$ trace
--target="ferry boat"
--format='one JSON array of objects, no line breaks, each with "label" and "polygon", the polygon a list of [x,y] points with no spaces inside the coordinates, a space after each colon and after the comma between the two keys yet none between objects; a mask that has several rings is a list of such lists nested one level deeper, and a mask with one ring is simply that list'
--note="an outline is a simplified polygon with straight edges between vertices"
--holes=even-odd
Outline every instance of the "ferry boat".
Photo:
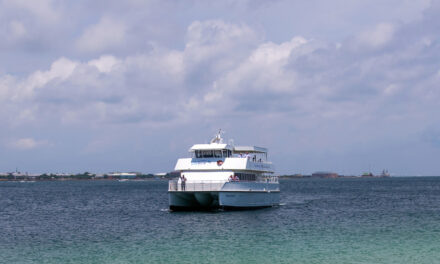
[{"label": "ferry boat", "polygon": [[209,144],[195,144],[189,150],[191,157],[178,159],[174,169],[180,176],[176,179],[170,180],[168,192],[169,198],[169,208],[174,211],[185,210],[242,209],[250,209],[277,206],[280,202],[280,191],[278,177],[273,175],[274,171],[274,166],[267,158],[268,149],[255,146],[238,146],[223,143],[220,130]]}]

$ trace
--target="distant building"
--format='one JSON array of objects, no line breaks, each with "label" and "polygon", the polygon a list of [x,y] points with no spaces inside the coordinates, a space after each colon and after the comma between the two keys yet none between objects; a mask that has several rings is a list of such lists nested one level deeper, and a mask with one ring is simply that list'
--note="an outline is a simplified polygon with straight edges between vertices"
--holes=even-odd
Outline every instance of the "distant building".
[{"label": "distant building", "polygon": [[332,172],[316,172],[311,175],[312,178],[336,178],[340,176],[336,173]]},{"label": "distant building", "polygon": [[18,171],[14,172],[10,174],[15,178],[13,179],[25,179],[27,177],[27,173],[22,173]]},{"label": "distant building", "polygon": [[364,173],[360,176],[363,177],[374,177],[374,174],[370,172],[366,173]]},{"label": "distant building", "polygon": [[132,172],[112,172],[108,174],[108,176],[116,178],[128,179],[132,178],[136,178],[136,177],[138,173]]}]

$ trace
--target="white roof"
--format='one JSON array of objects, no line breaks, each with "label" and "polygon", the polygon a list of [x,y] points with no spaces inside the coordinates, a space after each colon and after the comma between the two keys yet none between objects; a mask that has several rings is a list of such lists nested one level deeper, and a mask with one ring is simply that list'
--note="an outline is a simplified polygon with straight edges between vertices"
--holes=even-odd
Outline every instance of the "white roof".
[{"label": "white roof", "polygon": [[232,146],[231,146],[227,144],[222,144],[212,143],[210,144],[196,144],[192,146],[189,150],[190,152],[194,152],[196,150],[220,150],[227,149],[231,150],[233,149]]},{"label": "white roof", "polygon": [[241,152],[258,153],[267,153],[267,149],[265,148],[254,146],[235,146],[234,149],[235,152]]}]

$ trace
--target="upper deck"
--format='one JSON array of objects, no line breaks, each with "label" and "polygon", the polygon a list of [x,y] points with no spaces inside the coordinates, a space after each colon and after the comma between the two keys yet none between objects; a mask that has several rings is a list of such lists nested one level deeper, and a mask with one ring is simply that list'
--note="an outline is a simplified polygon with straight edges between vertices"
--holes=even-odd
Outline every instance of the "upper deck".
[{"label": "upper deck", "polygon": [[228,144],[224,144],[219,131],[215,138],[208,144],[197,144],[192,146],[189,150],[191,154],[191,158],[183,158],[178,160],[174,170],[179,171],[213,171],[211,170],[220,171],[224,170],[243,171],[250,171],[266,173],[273,173],[274,169],[273,164],[267,160],[267,149],[265,148],[254,146],[235,146]]}]

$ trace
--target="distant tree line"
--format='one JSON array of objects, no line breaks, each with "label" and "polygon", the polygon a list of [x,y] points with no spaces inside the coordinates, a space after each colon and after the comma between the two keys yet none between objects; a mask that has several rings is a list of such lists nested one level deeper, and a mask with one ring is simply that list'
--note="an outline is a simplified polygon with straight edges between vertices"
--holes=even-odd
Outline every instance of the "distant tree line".
[{"label": "distant tree line", "polygon": [[[94,174],[89,172],[83,172],[85,173],[69,174],[60,174],[46,173],[39,175],[30,175],[15,173],[9,173],[0,175],[0,180],[34,180],[38,181],[51,180],[100,180],[123,179],[128,177],[121,175],[98,174]],[[169,173],[164,175],[160,177],[150,173],[146,174],[142,173],[138,173],[133,177],[129,177],[129,179],[143,179],[166,178],[172,178],[176,175]]]}]

